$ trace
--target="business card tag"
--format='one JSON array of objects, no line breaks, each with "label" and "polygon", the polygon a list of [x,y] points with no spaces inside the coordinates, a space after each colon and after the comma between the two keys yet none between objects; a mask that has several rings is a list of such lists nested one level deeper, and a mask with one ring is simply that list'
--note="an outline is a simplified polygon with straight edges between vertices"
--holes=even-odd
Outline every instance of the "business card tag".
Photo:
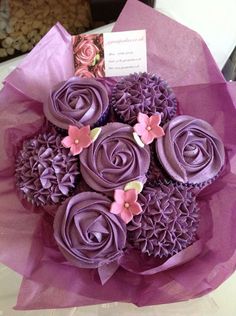
[{"label": "business card tag", "polygon": [[101,77],[124,76],[136,72],[147,72],[146,30],[135,30],[137,31],[116,32],[100,34],[85,34],[73,36],[73,44],[75,67],[75,75],[83,77]]},{"label": "business card tag", "polygon": [[135,72],[147,72],[147,63],[146,40],[146,30],[138,30],[136,31],[118,32],[108,33],[104,33],[104,51],[105,69],[105,73],[107,77],[118,76],[123,76],[128,75]]}]

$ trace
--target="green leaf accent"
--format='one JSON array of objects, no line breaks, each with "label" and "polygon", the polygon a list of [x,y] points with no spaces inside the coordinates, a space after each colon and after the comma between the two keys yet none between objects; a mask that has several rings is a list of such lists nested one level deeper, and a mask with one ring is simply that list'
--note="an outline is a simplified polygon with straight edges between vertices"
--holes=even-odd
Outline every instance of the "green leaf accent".
[{"label": "green leaf accent", "polygon": [[138,181],[130,181],[132,182],[127,183],[124,188],[125,191],[132,189],[134,189],[139,193],[143,190],[143,186],[142,182]]},{"label": "green leaf accent", "polygon": [[134,131],[133,136],[135,141],[138,145],[139,146],[142,148],[145,146],[138,134],[135,132]]},{"label": "green leaf accent", "polygon": [[96,55],[95,57],[91,65],[91,66],[95,66],[96,62]]},{"label": "green leaf accent", "polygon": [[100,60],[100,55],[98,54],[96,54],[95,58],[98,63]]},{"label": "green leaf accent", "polygon": [[95,128],[90,131],[90,137],[92,138],[93,142],[96,141],[96,140],[101,132],[103,130],[99,127]]}]

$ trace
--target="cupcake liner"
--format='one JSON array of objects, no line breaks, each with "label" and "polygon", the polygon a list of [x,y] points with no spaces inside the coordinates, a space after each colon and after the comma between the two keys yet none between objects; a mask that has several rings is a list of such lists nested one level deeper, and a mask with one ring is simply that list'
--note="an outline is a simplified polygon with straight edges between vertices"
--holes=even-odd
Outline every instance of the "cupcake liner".
[{"label": "cupcake liner", "polygon": [[212,178],[198,184],[194,184],[190,182],[186,183],[185,185],[189,187],[195,187],[196,190],[197,188],[199,193],[203,190],[209,186],[214,182],[223,174],[225,167],[226,166],[223,166],[220,171],[219,171],[217,175],[216,175]]}]

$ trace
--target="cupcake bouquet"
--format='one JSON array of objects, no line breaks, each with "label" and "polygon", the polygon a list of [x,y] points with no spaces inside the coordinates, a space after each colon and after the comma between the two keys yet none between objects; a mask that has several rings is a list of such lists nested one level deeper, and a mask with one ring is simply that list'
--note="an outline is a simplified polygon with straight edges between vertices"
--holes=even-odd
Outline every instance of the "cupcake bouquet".
[{"label": "cupcake bouquet", "polygon": [[[40,42],[17,69],[8,76],[0,96],[0,199],[1,203],[0,224],[0,261],[24,276],[16,305],[18,309],[30,309],[81,306],[116,301],[131,302],[139,306],[176,302],[204,295],[219,285],[236,269],[235,197],[236,180],[235,171],[236,141],[232,131],[236,129],[235,110],[230,86],[221,78],[212,61],[200,40],[188,30],[140,3],[133,0],[129,0],[115,30],[123,30],[126,22],[128,29],[146,28],[150,35],[150,16],[159,26],[152,36],[159,39],[158,58],[154,56],[155,48],[149,49],[153,42],[148,40],[148,72],[134,73],[118,78],[94,77],[90,71],[94,66],[82,65],[84,71],[76,73],[73,55],[72,37],[60,25],[56,25]],[[172,36],[171,29],[185,35],[180,38],[179,47],[172,47],[175,59],[171,58],[172,50],[166,53],[166,47],[161,40],[164,35]],[[188,52],[192,41],[182,42],[184,38],[195,39],[195,55],[202,60],[183,58],[184,53]],[[141,25],[135,14],[146,16]],[[187,71],[193,67],[199,66],[192,76]],[[208,72],[200,67],[204,61],[209,67]],[[135,16],[129,19],[130,11]]]},{"label": "cupcake bouquet", "polygon": [[54,229],[54,238],[65,264],[72,265],[84,269],[95,269],[102,284],[106,283],[120,267],[126,268],[125,260],[134,250],[139,257],[150,257],[157,269],[166,261],[198,241],[199,209],[197,201],[199,192],[217,179],[224,166],[225,155],[223,143],[211,125],[205,121],[191,116],[178,114],[178,100],[170,87],[158,74],[142,73],[135,73],[116,80],[109,78],[98,79],[76,76],[58,84],[49,94],[44,106],[45,123],[43,131],[31,138],[23,140],[23,144],[16,156],[16,186],[21,200],[33,204],[35,211],[39,207],[49,214]]}]

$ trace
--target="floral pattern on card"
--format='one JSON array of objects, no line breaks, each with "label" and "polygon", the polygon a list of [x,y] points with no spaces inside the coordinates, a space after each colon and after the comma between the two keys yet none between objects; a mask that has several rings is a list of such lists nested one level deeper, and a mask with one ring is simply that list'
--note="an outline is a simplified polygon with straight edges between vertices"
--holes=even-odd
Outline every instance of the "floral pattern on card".
[{"label": "floral pattern on card", "polygon": [[104,53],[104,49],[103,34],[83,34],[77,35],[72,37],[73,45],[74,56],[75,68],[75,75],[80,77],[95,78],[104,77],[105,75]]}]

